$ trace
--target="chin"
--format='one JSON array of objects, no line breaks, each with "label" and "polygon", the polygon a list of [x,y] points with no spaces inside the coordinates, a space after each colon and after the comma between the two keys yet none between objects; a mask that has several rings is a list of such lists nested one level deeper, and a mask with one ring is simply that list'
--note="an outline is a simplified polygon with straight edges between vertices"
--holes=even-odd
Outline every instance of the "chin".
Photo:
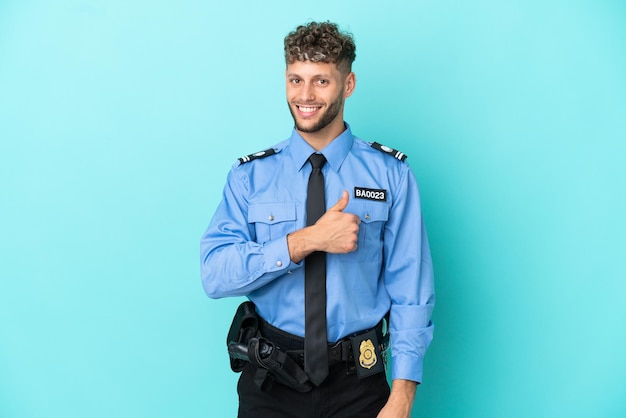
[{"label": "chin", "polygon": [[315,123],[307,124],[303,124],[299,123],[296,121],[295,125],[297,130],[301,132],[309,133],[313,133],[319,131],[320,129]]}]

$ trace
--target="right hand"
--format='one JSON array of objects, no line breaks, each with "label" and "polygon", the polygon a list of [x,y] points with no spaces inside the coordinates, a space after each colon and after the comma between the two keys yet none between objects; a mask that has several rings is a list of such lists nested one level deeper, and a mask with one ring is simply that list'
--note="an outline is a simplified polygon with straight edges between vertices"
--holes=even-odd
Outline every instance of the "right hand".
[{"label": "right hand", "polygon": [[357,244],[359,227],[361,221],[360,217],[354,214],[343,212],[347,206],[349,201],[349,196],[348,192],[344,190],[341,197],[334,206],[327,210],[325,214],[315,223],[314,227],[315,231],[314,238],[318,243],[318,250],[338,254],[353,252],[358,248]]},{"label": "right hand", "polygon": [[287,243],[291,261],[298,263],[309,254],[316,251],[321,251],[338,254],[348,253],[356,250],[358,237],[359,225],[361,221],[358,216],[350,213],[343,212],[348,205],[349,195],[347,191],[344,191],[341,197],[334,206],[327,210],[325,214],[313,225],[294,232],[287,235]]}]

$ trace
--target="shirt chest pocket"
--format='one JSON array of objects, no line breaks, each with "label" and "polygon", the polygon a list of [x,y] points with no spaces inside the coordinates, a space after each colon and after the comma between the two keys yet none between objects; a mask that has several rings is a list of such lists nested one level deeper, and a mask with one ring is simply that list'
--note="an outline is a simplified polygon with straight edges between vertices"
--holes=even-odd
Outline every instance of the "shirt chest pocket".
[{"label": "shirt chest pocket", "polygon": [[262,203],[260,204],[253,204],[249,206],[248,217],[248,223],[252,224],[256,233],[256,242],[263,243],[282,237],[295,230],[297,216],[296,215],[296,203]]},{"label": "shirt chest pocket", "polygon": [[378,261],[382,258],[383,240],[383,231],[389,215],[389,207],[387,204],[374,202],[353,202],[343,211],[358,215],[361,220],[358,236],[358,249],[352,253],[345,254],[344,261],[358,262],[367,261]]}]

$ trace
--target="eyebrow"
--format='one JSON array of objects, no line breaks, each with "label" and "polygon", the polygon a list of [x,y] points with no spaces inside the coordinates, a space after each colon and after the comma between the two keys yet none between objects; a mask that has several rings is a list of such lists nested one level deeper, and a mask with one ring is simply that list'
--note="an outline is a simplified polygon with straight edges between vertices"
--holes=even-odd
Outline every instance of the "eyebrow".
[{"label": "eyebrow", "polygon": [[[329,74],[325,74],[321,73],[323,74],[316,74],[311,77],[312,78],[331,78],[331,75]],[[304,78],[300,75],[295,73],[287,73],[286,77],[293,77]]]}]

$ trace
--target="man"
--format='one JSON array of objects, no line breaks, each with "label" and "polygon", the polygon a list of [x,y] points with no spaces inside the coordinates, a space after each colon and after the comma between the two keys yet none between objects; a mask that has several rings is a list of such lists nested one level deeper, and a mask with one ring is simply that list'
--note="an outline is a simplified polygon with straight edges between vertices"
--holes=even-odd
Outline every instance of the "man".
[{"label": "man", "polygon": [[[246,295],[254,304],[261,321],[260,334],[277,350],[288,351],[309,380],[307,388],[294,389],[277,378],[271,387],[263,386],[264,362],[248,362],[239,380],[239,417],[409,417],[417,385],[421,381],[423,358],[432,337],[433,326],[430,319],[435,300],[430,252],[422,219],[417,184],[401,152],[356,138],[343,120],[344,100],[353,94],[357,80],[351,69],[356,50],[352,35],[340,32],[334,23],[312,23],[299,27],[285,38],[287,102],[296,126],[290,138],[261,153],[241,158],[229,173],[222,200],[201,242],[202,279],[205,291],[212,298]],[[381,325],[388,313],[393,384],[390,391],[382,365],[384,359]],[[313,204],[328,202],[317,221],[312,220]],[[322,337],[323,348],[310,348]],[[321,305],[327,315],[312,313]],[[310,186],[319,177],[323,185]],[[322,299],[314,299],[321,291]]]}]

